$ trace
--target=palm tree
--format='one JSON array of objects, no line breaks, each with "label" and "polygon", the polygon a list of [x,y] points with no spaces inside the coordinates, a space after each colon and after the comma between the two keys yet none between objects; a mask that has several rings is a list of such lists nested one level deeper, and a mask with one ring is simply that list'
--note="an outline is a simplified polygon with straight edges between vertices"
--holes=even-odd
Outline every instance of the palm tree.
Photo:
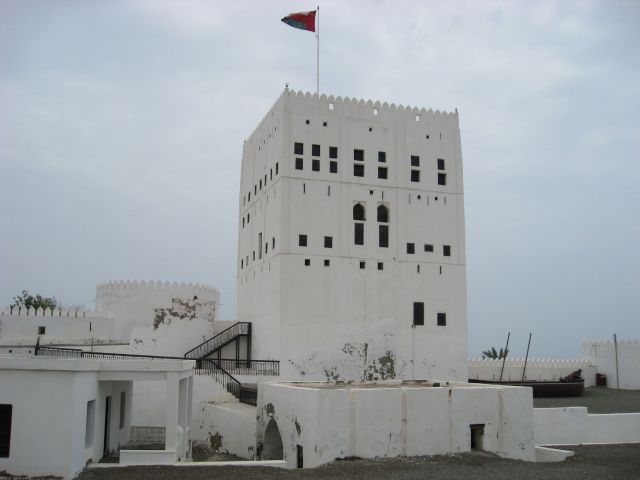
[{"label": "palm tree", "polygon": [[491,347],[490,349],[482,352],[483,358],[496,359],[502,359],[507,357],[509,351],[510,350],[501,348],[498,352],[495,347]]}]

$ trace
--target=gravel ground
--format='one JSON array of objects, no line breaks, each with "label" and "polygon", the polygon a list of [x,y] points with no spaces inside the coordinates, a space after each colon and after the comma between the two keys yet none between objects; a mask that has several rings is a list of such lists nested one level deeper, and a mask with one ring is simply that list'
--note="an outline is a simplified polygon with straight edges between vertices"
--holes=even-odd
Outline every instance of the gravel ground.
[{"label": "gravel ground", "polygon": [[286,470],[264,467],[124,467],[108,469],[87,469],[75,480],[221,480],[328,479],[363,480],[391,479],[396,480],[454,480],[488,478],[492,480],[538,480],[542,479],[575,480],[595,479],[599,480],[630,479],[640,478],[640,444],[562,447],[575,451],[576,455],[561,463],[545,464],[502,459],[488,453],[476,452],[452,456],[416,457],[379,460],[361,460],[339,461],[315,469],[301,470]]},{"label": "gravel ground", "polygon": [[594,387],[585,390],[582,396],[578,397],[550,398],[534,398],[534,408],[540,408],[578,406],[582,406],[587,407],[589,413],[629,413],[640,412],[640,391],[636,390],[621,390],[618,392],[613,389]]}]

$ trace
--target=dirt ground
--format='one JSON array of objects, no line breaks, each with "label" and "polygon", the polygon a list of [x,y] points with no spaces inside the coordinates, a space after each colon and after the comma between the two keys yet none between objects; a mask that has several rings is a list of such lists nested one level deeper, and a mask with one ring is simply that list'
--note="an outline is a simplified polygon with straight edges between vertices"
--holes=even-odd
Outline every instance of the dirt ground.
[{"label": "dirt ground", "polygon": [[87,469],[75,480],[224,480],[325,479],[372,480],[384,479],[401,480],[455,480],[487,478],[493,480],[510,480],[514,479],[531,480],[588,480],[640,479],[640,444],[619,445],[562,447],[576,452],[575,456],[563,462],[550,464],[532,463],[503,459],[484,452],[476,452],[452,456],[418,457],[377,460],[360,460],[338,461],[315,469],[301,470],[287,470],[265,467],[176,467],[163,466],[143,467],[123,467],[107,469]]},{"label": "dirt ground", "polygon": [[597,414],[610,413],[629,413],[640,412],[640,391],[636,390],[621,390],[618,392],[613,389],[593,387],[585,390],[582,396],[578,397],[550,398],[534,398],[534,408],[541,408],[559,407],[576,406],[583,406],[587,407],[589,413]]}]

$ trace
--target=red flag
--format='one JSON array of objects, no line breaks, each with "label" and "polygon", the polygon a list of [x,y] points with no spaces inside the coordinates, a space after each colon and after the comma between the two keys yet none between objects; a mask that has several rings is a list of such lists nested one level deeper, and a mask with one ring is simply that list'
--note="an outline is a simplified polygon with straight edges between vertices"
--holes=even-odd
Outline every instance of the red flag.
[{"label": "red flag", "polygon": [[316,14],[316,10],[308,12],[293,13],[281,19],[281,21],[295,28],[304,30],[314,32],[316,31],[315,24]]}]

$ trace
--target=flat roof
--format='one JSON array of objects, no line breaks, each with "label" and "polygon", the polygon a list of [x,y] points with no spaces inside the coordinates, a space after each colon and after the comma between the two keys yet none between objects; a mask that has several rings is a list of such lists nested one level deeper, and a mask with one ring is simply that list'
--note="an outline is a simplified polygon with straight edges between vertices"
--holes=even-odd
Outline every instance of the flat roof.
[{"label": "flat roof", "polygon": [[389,380],[385,381],[365,382],[358,381],[332,382],[323,381],[313,382],[269,382],[270,385],[316,390],[357,389],[387,389],[410,388],[487,388],[513,388],[508,386],[500,385],[476,384],[472,383],[449,381],[435,380]]},{"label": "flat roof", "polygon": [[77,372],[87,371],[108,372],[138,372],[142,373],[155,372],[186,372],[195,368],[195,360],[163,359],[106,359],[84,358],[70,358],[0,355],[0,370],[66,371]]}]

